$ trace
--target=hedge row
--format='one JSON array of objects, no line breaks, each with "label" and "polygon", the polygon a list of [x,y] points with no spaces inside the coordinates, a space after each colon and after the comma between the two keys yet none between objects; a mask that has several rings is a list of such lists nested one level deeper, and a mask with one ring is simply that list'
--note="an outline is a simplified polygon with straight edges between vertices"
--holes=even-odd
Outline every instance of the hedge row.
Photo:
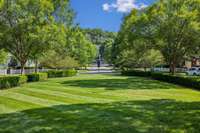
[{"label": "hedge row", "polygon": [[23,75],[21,76],[6,76],[0,77],[0,89],[4,89],[18,86],[22,84],[27,82],[27,76]]},{"label": "hedge row", "polygon": [[34,82],[47,80],[48,76],[48,74],[46,73],[36,73],[32,74],[28,74],[26,75],[28,79],[27,82]]},{"label": "hedge row", "polygon": [[190,77],[176,76],[170,75],[159,73],[153,73],[152,72],[151,77],[154,79],[166,82],[175,84],[179,85],[193,88],[200,89],[200,78],[198,77]]},{"label": "hedge row", "polygon": [[4,76],[0,77],[0,89],[5,89],[18,86],[27,82],[32,82],[43,81],[47,79],[48,78],[65,77],[75,76],[77,73],[77,71],[75,70],[66,70],[64,71],[49,71],[45,73],[39,73],[23,75],[15,76]]},{"label": "hedge row", "polygon": [[48,76],[48,78],[52,78],[61,77],[68,77],[75,76],[77,73],[77,71],[73,69],[69,70],[59,71],[49,71],[47,72]]},{"label": "hedge row", "polygon": [[166,82],[175,84],[187,87],[195,88],[196,89],[200,89],[200,77],[191,77],[177,76],[161,73],[147,72],[131,70],[127,71],[122,71],[122,75],[131,76],[136,76],[149,77],[153,79]]}]

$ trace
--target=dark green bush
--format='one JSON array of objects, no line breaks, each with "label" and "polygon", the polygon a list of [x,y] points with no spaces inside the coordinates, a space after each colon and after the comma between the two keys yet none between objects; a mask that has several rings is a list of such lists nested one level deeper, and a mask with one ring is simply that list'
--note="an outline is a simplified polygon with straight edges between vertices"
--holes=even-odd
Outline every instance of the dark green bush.
[{"label": "dark green bush", "polygon": [[122,75],[127,76],[136,76],[147,77],[151,76],[151,72],[148,72],[136,70],[123,70],[122,73]]},{"label": "dark green bush", "polygon": [[30,82],[34,82],[47,80],[48,76],[48,74],[46,73],[35,73],[33,74],[28,74],[26,75],[28,79],[27,81]]},{"label": "dark green bush", "polygon": [[191,77],[177,76],[164,73],[159,73],[147,72],[141,71],[129,70],[127,71],[122,71],[122,75],[129,76],[134,76],[149,77],[153,79],[161,81],[175,84],[179,85],[193,88],[200,89],[200,77]]},{"label": "dark green bush", "polygon": [[52,72],[52,70],[47,72],[48,74],[48,78],[52,78],[61,77],[66,77],[75,76],[77,73],[77,71],[72,69],[68,70],[59,71],[61,70],[58,71],[54,70]]},{"label": "dark green bush", "polygon": [[18,86],[22,84],[27,82],[27,77],[24,75],[20,76],[4,76],[0,77],[0,89],[4,89]]},{"label": "dark green bush", "polygon": [[24,83],[29,82],[34,82],[46,80],[48,78],[65,77],[75,76],[77,73],[77,71],[72,69],[71,70],[57,71],[49,71],[46,73],[42,73],[30,74],[19,76],[4,76],[0,77],[0,89],[4,89],[18,86]]},{"label": "dark green bush", "polygon": [[59,77],[63,77],[63,71],[60,71],[52,70],[47,72],[48,74],[48,78],[54,78]]},{"label": "dark green bush", "polygon": [[200,78],[196,77],[189,77],[179,76],[175,76],[167,74],[157,73],[152,73],[151,76],[152,78],[157,80],[166,82],[175,84],[184,86],[193,88],[200,89]]}]

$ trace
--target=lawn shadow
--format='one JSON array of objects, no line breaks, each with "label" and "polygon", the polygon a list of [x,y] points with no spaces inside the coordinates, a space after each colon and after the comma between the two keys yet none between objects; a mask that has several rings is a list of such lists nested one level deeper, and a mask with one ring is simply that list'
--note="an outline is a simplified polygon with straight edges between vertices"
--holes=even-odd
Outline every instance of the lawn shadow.
[{"label": "lawn shadow", "polygon": [[179,102],[171,100],[166,100],[161,100],[134,101],[107,103],[98,104],[97,103],[89,104],[65,105],[60,105],[49,107],[37,109],[33,109],[15,113],[7,114],[0,114],[0,132],[3,133],[64,133],[133,133],[156,133],[179,132],[198,133],[200,130],[200,102]]},{"label": "lawn shadow", "polygon": [[131,77],[127,78],[117,79],[96,79],[78,80],[73,80],[61,82],[64,86],[70,86],[86,88],[104,88],[108,90],[114,90],[131,89],[173,89],[171,88],[176,89],[180,88],[180,86],[175,85],[167,83],[154,80],[145,78]]}]

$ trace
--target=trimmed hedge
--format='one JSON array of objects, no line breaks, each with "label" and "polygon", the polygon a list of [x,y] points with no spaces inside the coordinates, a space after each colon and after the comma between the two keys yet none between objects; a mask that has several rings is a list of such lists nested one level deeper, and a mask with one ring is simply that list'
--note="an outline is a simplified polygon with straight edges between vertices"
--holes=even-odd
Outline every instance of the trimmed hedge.
[{"label": "trimmed hedge", "polygon": [[66,70],[60,71],[61,70],[57,71],[56,70],[52,71],[48,71],[47,74],[48,72],[48,78],[52,78],[61,77],[68,77],[75,76],[77,74],[77,70],[71,69],[70,70]]},{"label": "trimmed hedge", "polygon": [[32,82],[43,81],[49,78],[64,77],[68,77],[75,76],[78,72],[76,70],[72,69],[68,70],[60,71],[49,71],[45,73],[37,73],[24,75],[8,76],[3,76],[1,77],[0,75],[0,89],[5,89],[18,86],[24,83],[28,82]]},{"label": "trimmed hedge", "polygon": [[193,88],[200,89],[200,78],[198,77],[188,77],[178,76],[170,75],[159,73],[151,73],[151,77],[156,80],[162,81],[175,84],[179,85]]},{"label": "trimmed hedge", "polygon": [[153,79],[166,82],[175,84],[187,87],[198,89],[200,89],[200,77],[189,77],[179,76],[171,75],[164,73],[160,73],[148,72],[132,70],[128,70],[130,71],[122,71],[122,75],[129,76],[134,76],[149,77]]},{"label": "trimmed hedge", "polygon": [[33,74],[28,74],[26,75],[28,79],[27,81],[30,82],[34,82],[47,80],[48,76],[48,74],[46,73],[35,73]]},{"label": "trimmed hedge", "polygon": [[0,77],[0,89],[4,89],[18,86],[27,82],[27,77],[24,75],[20,76],[6,76]]},{"label": "trimmed hedge", "polygon": [[48,78],[54,78],[59,77],[63,77],[63,71],[54,71],[52,70],[47,72],[48,76]]},{"label": "trimmed hedge", "polygon": [[66,77],[71,77],[77,75],[77,70],[72,69],[70,70],[63,71],[63,76]]}]

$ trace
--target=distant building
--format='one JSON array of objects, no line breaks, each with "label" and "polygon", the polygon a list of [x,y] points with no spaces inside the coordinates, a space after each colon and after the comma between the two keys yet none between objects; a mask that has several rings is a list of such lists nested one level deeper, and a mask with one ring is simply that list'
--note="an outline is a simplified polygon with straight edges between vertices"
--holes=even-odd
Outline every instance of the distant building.
[{"label": "distant building", "polygon": [[200,67],[200,57],[192,57],[190,61],[188,60],[189,61],[185,61],[185,67],[189,68],[194,67]]}]

